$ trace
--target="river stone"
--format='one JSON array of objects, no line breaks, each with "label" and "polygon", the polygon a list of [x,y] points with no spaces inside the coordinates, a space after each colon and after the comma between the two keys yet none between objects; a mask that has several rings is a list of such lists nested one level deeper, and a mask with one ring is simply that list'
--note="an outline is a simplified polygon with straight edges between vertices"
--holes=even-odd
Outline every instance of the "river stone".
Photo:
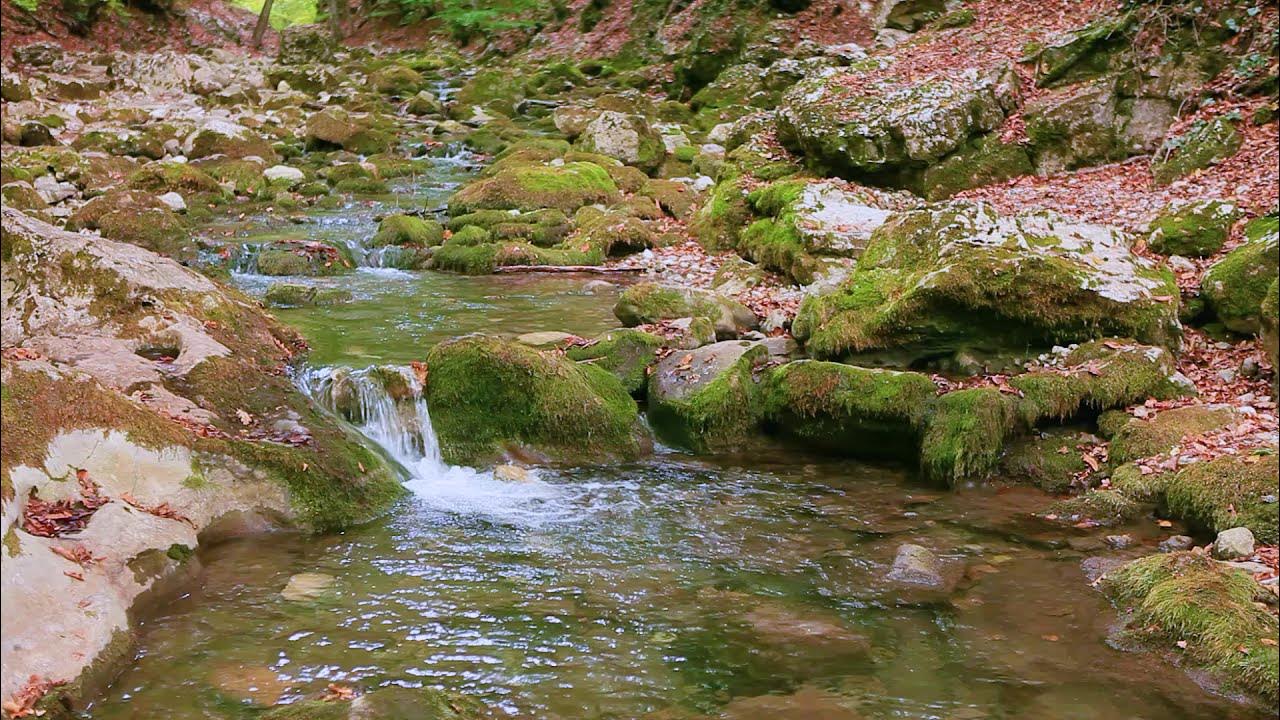
[{"label": "river stone", "polygon": [[751,310],[737,301],[715,292],[681,286],[644,282],[632,286],[623,292],[614,308],[614,314],[625,326],[632,327],[642,324],[687,317],[704,318],[712,323],[717,338],[724,339],[737,338],[741,333],[758,328],[758,319]]},{"label": "river stone", "polygon": [[933,552],[923,546],[912,544],[904,544],[899,547],[887,579],[901,585],[934,589],[944,589],[949,583],[944,576],[942,563]]},{"label": "river stone", "polygon": [[519,343],[540,349],[562,347],[578,339],[578,336],[568,333],[556,331],[543,331],[527,333],[516,336],[515,340]]},{"label": "river stone", "polygon": [[158,200],[163,203],[173,211],[181,213],[187,211],[187,205],[181,194],[171,191],[158,196]]},{"label": "river stone", "polygon": [[1224,530],[1218,534],[1213,544],[1213,556],[1220,560],[1235,560],[1253,555],[1255,547],[1255,539],[1252,532],[1246,527],[1237,527]]},{"label": "river stone", "polygon": [[290,577],[286,585],[281,591],[281,595],[284,599],[294,602],[304,602],[320,598],[330,591],[335,581],[333,576],[321,573],[311,572],[297,573]]},{"label": "river stone", "polygon": [[267,667],[257,666],[246,666],[239,664],[226,664],[214,668],[209,674],[209,682],[220,691],[235,698],[260,704],[271,704],[277,702],[288,688],[288,683],[276,672]]},{"label": "river stone", "polygon": [[1158,549],[1164,553],[1183,551],[1187,550],[1194,546],[1194,541],[1191,537],[1184,535],[1175,535],[1167,538],[1158,544]]},{"label": "river stone", "polygon": [[273,184],[278,182],[288,187],[293,187],[305,180],[305,173],[300,169],[284,165],[276,165],[270,167],[263,171],[263,177],[269,182]]},{"label": "river stone", "polygon": [[603,111],[585,127],[576,144],[583,150],[612,157],[626,164],[648,171],[655,170],[665,157],[665,149],[661,138],[642,116],[612,111]]},{"label": "river stone", "polygon": [[504,464],[495,466],[492,472],[494,479],[506,482],[526,483],[531,481],[530,475],[527,469],[516,465]]}]

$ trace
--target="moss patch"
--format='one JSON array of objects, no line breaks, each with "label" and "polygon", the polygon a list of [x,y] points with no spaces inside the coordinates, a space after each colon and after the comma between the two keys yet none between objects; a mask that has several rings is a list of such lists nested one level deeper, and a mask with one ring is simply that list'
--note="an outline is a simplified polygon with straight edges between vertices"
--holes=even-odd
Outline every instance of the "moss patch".
[{"label": "moss patch", "polygon": [[1166,649],[1185,642],[1182,652],[1193,664],[1211,670],[1232,689],[1243,690],[1274,705],[1277,699],[1278,672],[1277,647],[1261,643],[1265,639],[1275,639],[1277,631],[1276,619],[1253,603],[1257,583],[1242,571],[1224,568],[1206,555],[1190,552],[1148,556],[1107,573],[1102,588],[1126,614],[1129,635]]},{"label": "moss patch", "polygon": [[638,453],[637,405],[617,379],[601,368],[575,363],[553,353],[542,353],[521,344],[483,336],[469,336],[440,343],[427,354],[429,377],[424,394],[432,408],[433,420],[446,461],[454,463],[475,463],[497,458],[508,445],[523,445],[561,458],[584,460],[598,453],[626,456]]},{"label": "moss patch", "polygon": [[566,353],[567,357],[581,363],[589,363],[613,374],[627,391],[633,395],[642,394],[645,388],[650,370],[656,361],[656,351],[664,344],[661,337],[635,329],[621,329],[609,332],[599,337],[591,345],[570,347]]}]

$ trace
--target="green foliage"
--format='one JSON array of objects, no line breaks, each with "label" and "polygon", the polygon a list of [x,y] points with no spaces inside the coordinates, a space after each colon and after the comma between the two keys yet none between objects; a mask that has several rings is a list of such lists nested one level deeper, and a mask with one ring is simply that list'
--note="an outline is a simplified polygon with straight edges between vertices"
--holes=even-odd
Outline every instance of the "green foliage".
[{"label": "green foliage", "polygon": [[506,31],[535,29],[552,17],[560,14],[560,3],[545,3],[538,0],[491,0],[483,3],[473,0],[383,0],[379,14],[398,16],[404,25],[427,19],[439,21],[447,32],[460,42],[467,42],[475,38],[490,39],[495,35]]},{"label": "green foliage", "polygon": [[[317,0],[274,0],[270,15],[270,23],[272,27],[278,30],[289,26],[314,23],[317,16]],[[231,0],[232,4],[242,7],[257,13],[261,12],[265,0]]]}]

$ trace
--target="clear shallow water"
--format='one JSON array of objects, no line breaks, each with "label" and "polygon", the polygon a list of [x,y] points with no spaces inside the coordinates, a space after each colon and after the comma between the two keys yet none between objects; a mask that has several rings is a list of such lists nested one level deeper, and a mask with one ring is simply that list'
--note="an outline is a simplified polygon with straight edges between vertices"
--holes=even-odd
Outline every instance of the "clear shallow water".
[{"label": "clear shallow water", "polygon": [[[1065,538],[1027,519],[1047,501],[1031,490],[944,492],[916,485],[906,471],[769,450],[706,461],[671,453],[628,465],[538,469],[526,483],[495,480],[490,473],[444,466],[433,451],[428,409],[420,403],[392,403],[364,373],[320,367],[301,373],[298,383],[332,409],[334,372],[356,381],[358,402],[346,415],[405,469],[411,496],[384,520],[330,537],[279,535],[230,541],[202,550],[195,585],[142,624],[137,660],[89,712],[96,719],[221,720],[251,718],[262,706],[314,695],[332,681],[367,690],[389,684],[434,686],[475,694],[500,711],[538,719],[720,718],[1033,720],[1190,720],[1268,716],[1209,696],[1178,670],[1149,655],[1121,653],[1104,643],[1115,614],[1084,578],[1080,562],[1103,547],[1098,534]],[[569,331],[589,336],[613,326],[611,295],[582,295],[582,278],[501,276],[477,278],[363,268],[347,277],[301,280],[350,288],[356,301],[337,307],[277,311],[310,338],[315,365],[356,367],[416,360],[438,339],[466,332]],[[281,227],[257,217],[227,228],[236,242],[252,242],[282,231],[356,246],[375,231],[374,215],[391,211],[385,201],[311,213],[314,224]],[[908,541],[934,548],[962,578],[957,592],[944,602],[901,597],[882,580],[898,546]],[[416,207],[436,207],[469,170],[442,163],[439,176],[415,180]],[[308,599],[281,594],[301,572],[331,577],[332,585]],[[251,293],[262,293],[269,279],[238,274],[235,281]],[[1157,539],[1135,526],[1132,531],[1148,553]]]},{"label": "clear shallow water", "polygon": [[[498,707],[536,718],[636,718],[655,711],[716,712],[732,701],[771,693],[830,692],[867,718],[1216,718],[1252,716],[1208,697],[1182,674],[1147,657],[1110,650],[1102,640],[1113,613],[1083,579],[1077,551],[1038,548],[1036,531],[1012,520],[1031,508],[1031,493],[936,494],[908,485],[899,471],[839,463],[754,460],[710,464],[671,457],[609,469],[543,470],[535,483],[496,490],[490,481],[464,485],[422,483],[388,521],[322,539],[287,536],[233,541],[204,552],[200,585],[145,625],[139,659],[92,714],[96,717],[232,718],[248,699],[264,703],[317,692],[332,680],[368,688],[390,683],[440,686],[476,694]],[[880,580],[898,544],[909,539],[940,549],[954,561],[980,566],[951,605],[899,607]],[[293,573],[318,572],[336,577],[334,589],[317,601],[291,602],[279,594]]]}]

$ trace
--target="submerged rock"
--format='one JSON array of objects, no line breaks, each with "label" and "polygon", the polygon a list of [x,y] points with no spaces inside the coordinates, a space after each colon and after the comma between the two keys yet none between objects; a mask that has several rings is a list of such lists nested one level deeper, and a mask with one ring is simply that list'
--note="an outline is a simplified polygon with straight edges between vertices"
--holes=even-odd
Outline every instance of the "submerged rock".
[{"label": "submerged rock", "polygon": [[896,584],[914,588],[919,587],[938,590],[946,589],[949,583],[945,576],[942,563],[933,552],[923,546],[912,544],[903,544],[898,549],[887,579]]},{"label": "submerged rock", "polygon": [[329,593],[336,580],[333,576],[322,573],[310,572],[304,572],[291,576],[280,594],[286,600],[293,602],[305,602],[315,600]]}]

